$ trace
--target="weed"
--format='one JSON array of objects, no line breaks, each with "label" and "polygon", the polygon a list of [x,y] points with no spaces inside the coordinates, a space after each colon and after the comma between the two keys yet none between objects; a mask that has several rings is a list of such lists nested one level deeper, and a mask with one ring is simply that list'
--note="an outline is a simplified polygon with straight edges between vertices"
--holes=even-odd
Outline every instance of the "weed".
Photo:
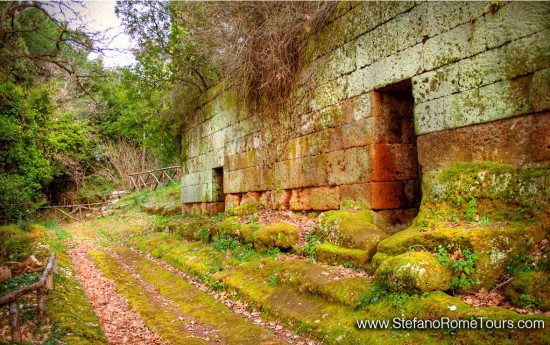
[{"label": "weed", "polygon": [[389,291],[386,285],[376,282],[371,285],[369,290],[360,298],[356,305],[356,309],[363,309],[369,305],[375,303],[382,297],[388,295]]},{"label": "weed", "polygon": [[306,215],[310,218],[316,218],[317,216],[318,215],[314,212],[310,212]]},{"label": "weed", "polygon": [[314,247],[319,244],[320,244],[320,242],[317,236],[314,232],[314,228],[312,225],[312,227],[309,234],[305,237],[305,242],[304,251],[308,257],[315,257],[315,252]]},{"label": "weed", "polygon": [[40,274],[38,273],[26,273],[28,274],[21,275],[0,283],[0,295],[4,295],[12,292],[17,290],[22,287],[30,285],[38,281]]},{"label": "weed", "polygon": [[211,219],[211,220],[215,222],[220,222],[224,220],[225,218],[225,213],[221,212],[216,215],[209,218]]},{"label": "weed", "polygon": [[353,269],[354,267],[354,265],[350,262],[345,262],[344,261],[343,266],[348,269]]},{"label": "weed", "polygon": [[473,198],[468,202],[465,214],[465,216],[466,220],[471,222],[478,221],[479,221],[479,217],[478,212],[476,200],[477,199]]},{"label": "weed", "polygon": [[215,236],[212,241],[210,245],[216,250],[219,251],[225,251],[229,249],[235,249],[240,243],[237,238],[229,237],[230,236],[225,236],[221,235],[223,236]]},{"label": "weed", "polygon": [[524,308],[528,309],[537,307],[541,304],[540,300],[530,295],[526,294],[522,294],[519,298],[520,305]]},{"label": "weed", "polygon": [[280,249],[277,247],[270,249],[265,253],[266,256],[275,258],[277,255],[281,253]]},{"label": "weed", "polygon": [[249,222],[251,224],[257,224],[259,220],[257,216],[256,215],[252,215],[251,217],[250,215]]},{"label": "weed", "polygon": [[411,296],[404,292],[396,292],[388,295],[389,297],[389,304],[392,306],[396,308],[401,308]]},{"label": "weed", "polygon": [[467,248],[463,249],[458,249],[452,257],[456,257],[452,260],[444,246],[439,245],[438,247],[437,258],[438,262],[445,266],[449,266],[449,263],[453,271],[453,276],[451,279],[451,287],[453,290],[466,288],[472,284],[471,275],[475,274],[475,263],[479,257],[478,253],[474,252]]},{"label": "weed", "polygon": [[201,241],[205,243],[207,243],[210,241],[211,237],[210,231],[209,231],[207,227],[203,226],[199,228],[198,235],[198,236]]},{"label": "weed", "polygon": [[233,250],[232,257],[242,263],[243,262],[249,261],[256,253],[257,252],[253,249],[253,245],[250,243],[249,243],[242,245],[238,246]]},{"label": "weed", "polygon": [[268,279],[267,282],[269,286],[273,287],[277,286],[278,282],[278,278],[277,273],[273,273]]}]

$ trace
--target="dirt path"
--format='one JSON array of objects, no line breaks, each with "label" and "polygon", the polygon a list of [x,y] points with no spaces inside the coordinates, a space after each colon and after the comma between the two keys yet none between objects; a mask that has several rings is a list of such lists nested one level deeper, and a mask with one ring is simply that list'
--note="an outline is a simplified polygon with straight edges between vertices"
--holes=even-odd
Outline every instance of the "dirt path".
[{"label": "dirt path", "polygon": [[209,291],[205,285],[168,265],[136,251],[123,248],[108,250],[90,244],[77,235],[79,244],[74,243],[68,252],[86,293],[92,303],[108,339],[110,344],[297,344],[312,345],[318,342],[296,335],[284,327],[277,321],[267,321],[261,318],[259,312],[248,310],[247,305],[231,298],[227,294]]}]

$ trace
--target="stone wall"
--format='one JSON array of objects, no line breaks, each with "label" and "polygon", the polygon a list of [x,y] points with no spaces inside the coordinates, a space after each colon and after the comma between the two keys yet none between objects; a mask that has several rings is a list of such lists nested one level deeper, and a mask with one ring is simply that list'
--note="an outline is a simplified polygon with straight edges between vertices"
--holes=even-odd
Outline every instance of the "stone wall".
[{"label": "stone wall", "polygon": [[211,214],[250,200],[257,200],[272,208],[310,211],[336,209],[344,200],[352,200],[379,212],[380,222],[392,225],[409,222],[416,214],[421,196],[420,187],[422,172],[443,168],[459,161],[489,160],[517,165],[550,163],[550,3],[539,2],[490,3],[486,2],[375,2],[343,2],[324,27],[311,35],[299,74],[289,97],[291,111],[274,115],[269,119],[260,117],[239,100],[238,90],[227,83],[220,84],[202,96],[199,107],[184,130],[182,160],[182,200],[186,212],[194,210]]}]

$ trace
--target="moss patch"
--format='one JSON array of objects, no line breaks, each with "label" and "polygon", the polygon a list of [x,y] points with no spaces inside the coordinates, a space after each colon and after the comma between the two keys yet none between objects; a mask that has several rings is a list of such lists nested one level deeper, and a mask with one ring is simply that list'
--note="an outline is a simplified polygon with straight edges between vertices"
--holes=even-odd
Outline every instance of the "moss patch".
[{"label": "moss patch", "polygon": [[129,303],[141,316],[148,328],[158,333],[164,341],[168,341],[173,344],[208,344],[208,342],[198,339],[189,334],[182,323],[178,320],[176,315],[167,308],[160,308],[155,303],[150,294],[141,288],[139,281],[132,277],[130,273],[122,269],[116,260],[103,252],[94,250],[89,252],[97,266],[101,269],[107,278],[114,280],[117,285],[117,289],[127,298]]},{"label": "moss patch", "polygon": [[330,211],[323,213],[319,216],[320,227],[319,235],[322,241],[330,243],[341,247],[353,249],[360,249],[368,252],[371,257],[375,254],[378,243],[389,236],[373,224],[374,215],[372,211],[363,210],[357,211]]},{"label": "moss patch", "polygon": [[428,291],[444,291],[449,289],[452,274],[451,270],[439,263],[434,255],[424,252],[409,252],[384,261],[376,271],[375,276],[377,281],[387,286],[393,291],[410,293],[410,294]]},{"label": "moss patch", "polygon": [[225,213],[230,216],[247,216],[257,212],[260,210],[260,203],[255,201],[250,201],[233,208],[231,208],[226,210]]},{"label": "moss patch", "polygon": [[121,249],[119,253],[124,260],[129,263],[146,282],[156,287],[161,295],[175,302],[176,306],[183,312],[198,321],[211,326],[219,331],[219,335],[225,343],[234,344],[256,344],[261,341],[279,344],[283,343],[276,340],[272,334],[238,316],[209,295],[199,290],[182,279],[174,275],[160,266],[128,250]]},{"label": "moss patch", "polygon": [[285,222],[275,223],[277,224],[266,225],[262,225],[258,230],[251,233],[249,238],[251,239],[255,249],[259,252],[264,252],[271,249],[276,248],[283,250],[289,250],[297,243],[299,235],[295,226]]},{"label": "moss patch", "polygon": [[340,264],[349,263],[358,268],[360,267],[364,268],[371,257],[370,253],[366,251],[358,249],[352,249],[344,248],[331,244],[326,243],[317,245],[313,249],[317,260],[329,264]]}]

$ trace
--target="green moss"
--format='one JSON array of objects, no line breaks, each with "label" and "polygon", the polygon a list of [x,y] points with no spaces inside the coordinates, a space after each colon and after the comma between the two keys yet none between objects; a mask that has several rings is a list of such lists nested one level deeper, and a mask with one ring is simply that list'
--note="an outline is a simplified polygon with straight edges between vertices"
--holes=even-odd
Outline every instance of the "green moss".
[{"label": "green moss", "polygon": [[358,249],[352,249],[344,248],[331,244],[326,243],[317,245],[313,248],[315,256],[318,261],[323,262],[330,264],[336,263],[341,265],[345,263],[351,263],[355,267],[365,267],[367,263],[371,258],[371,255],[366,251]]},{"label": "green moss", "polygon": [[22,261],[32,254],[35,248],[35,242],[38,236],[29,231],[25,231],[14,225],[8,225],[6,226],[0,226],[0,261]]},{"label": "green moss", "polygon": [[452,271],[439,263],[434,255],[424,252],[410,252],[393,257],[387,260],[382,263],[375,273],[376,281],[388,287],[393,291],[411,293],[416,293],[428,291],[444,291],[450,288]]},{"label": "green moss", "polygon": [[245,216],[250,215],[259,211],[260,209],[260,203],[255,201],[250,201],[236,207],[226,210],[225,213],[230,216]]},{"label": "green moss", "polygon": [[533,166],[518,168],[508,165],[490,162],[477,162],[473,163],[458,163],[441,171],[437,170],[425,173],[423,177],[423,203],[417,222],[424,222],[429,219],[438,218],[450,221],[453,215],[461,219],[470,220],[472,210],[469,202],[474,201],[476,205],[474,216],[478,218],[485,217],[491,220],[516,220],[529,219],[539,216],[550,203],[550,168]]},{"label": "green moss", "polygon": [[[506,274],[507,267],[511,259],[520,253],[528,251],[534,243],[539,243],[547,234],[547,226],[533,221],[512,223],[507,225],[497,224],[490,226],[473,225],[467,224],[459,225],[451,223],[441,222],[434,223],[432,229],[419,226],[414,226],[398,233],[382,241],[378,246],[378,252],[384,254],[385,258],[402,254],[419,245],[425,250],[435,253],[440,245],[452,252],[456,250],[467,248],[479,255],[475,265],[475,272],[472,276],[474,283],[468,290],[473,292],[482,287],[490,289]],[[372,264],[375,269],[382,261],[382,255],[380,254]]]},{"label": "green moss", "polygon": [[282,250],[287,250],[291,249],[293,245],[296,245],[299,235],[295,226],[285,222],[281,222],[276,224],[266,225],[262,225],[259,230],[252,232],[250,236],[255,249],[259,252],[264,252],[274,248],[278,248]]},{"label": "green moss", "polygon": [[521,308],[529,307],[522,298],[522,296],[530,296],[532,299],[537,301],[536,305],[531,305],[545,311],[550,310],[550,273],[543,271],[520,271],[515,274],[512,281],[506,287],[503,294],[514,305]]},{"label": "green moss", "polygon": [[[230,344],[256,344],[259,338],[267,342],[277,343],[273,335],[259,327],[245,320],[233,312],[206,293],[199,290],[182,279],[174,275],[160,266],[128,250],[121,249],[119,253],[125,262],[129,263],[144,280],[155,287],[163,297],[172,300],[179,310],[196,320],[217,330],[222,342]],[[151,307],[156,307],[153,303]]]},{"label": "green moss", "polygon": [[319,236],[322,241],[346,248],[366,250],[370,256],[375,255],[377,244],[381,241],[389,236],[373,224],[374,212],[367,210],[360,210],[358,211],[330,211],[320,214],[319,219],[320,227]]},{"label": "green moss", "polygon": [[196,338],[192,335],[187,333],[185,326],[177,319],[178,315],[170,311],[170,308],[159,308],[157,302],[149,292],[141,287],[139,281],[132,277],[130,273],[120,268],[119,263],[113,258],[103,252],[94,250],[89,252],[98,267],[102,270],[106,277],[115,281],[117,288],[127,299],[131,307],[136,310],[144,321],[148,328],[158,333],[164,341],[168,341],[173,344],[207,344],[207,342]]},{"label": "green moss", "polygon": [[220,235],[226,236],[230,236],[234,237],[239,235],[242,226],[237,217],[228,217],[217,225],[217,234]]}]

